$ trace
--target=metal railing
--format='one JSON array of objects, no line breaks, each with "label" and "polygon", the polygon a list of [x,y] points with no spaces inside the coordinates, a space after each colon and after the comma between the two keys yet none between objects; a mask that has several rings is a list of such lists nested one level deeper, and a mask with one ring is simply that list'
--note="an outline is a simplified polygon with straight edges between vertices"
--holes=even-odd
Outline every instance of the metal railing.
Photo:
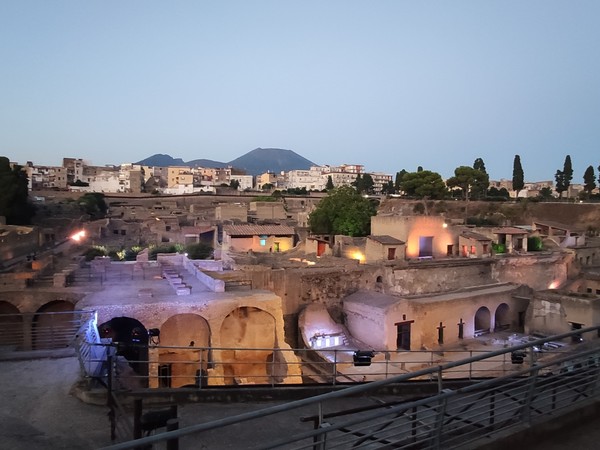
[{"label": "metal railing", "polygon": [[[488,439],[501,432],[506,433],[560,414],[567,409],[580,407],[590,401],[598,401],[600,394],[600,340],[593,339],[572,351],[548,358],[538,358],[539,351],[545,344],[579,336],[597,338],[599,327],[592,327],[499,350],[381,380],[354,386],[332,392],[255,411],[191,426],[111,446],[112,450],[133,448],[143,445],[163,443],[177,439],[187,448],[215,433],[224,439],[232,435],[244,442],[238,448],[270,449],[275,448],[295,449],[376,448],[462,448],[468,445],[475,447],[480,439]],[[433,396],[409,402],[389,401],[380,404],[361,407],[361,402],[385,385],[425,378],[438,380],[438,393]],[[483,380],[455,390],[446,389],[444,374],[457,370],[466,374],[470,365],[492,358],[505,357],[517,368],[512,373]],[[306,427],[287,427],[285,433],[278,434],[274,432],[266,439],[259,440],[243,437],[243,430],[247,428],[249,437],[257,430],[274,422],[282,415],[296,422],[302,421]],[[353,408],[335,411],[333,407],[338,400],[354,398]],[[307,408],[313,408],[314,414],[305,418],[300,417]]]},{"label": "metal railing", "polygon": [[6,350],[13,351],[50,350],[64,348],[71,346],[75,337],[82,325],[88,322],[94,311],[65,311],[63,312],[49,312],[6,314],[0,314],[0,346]]}]

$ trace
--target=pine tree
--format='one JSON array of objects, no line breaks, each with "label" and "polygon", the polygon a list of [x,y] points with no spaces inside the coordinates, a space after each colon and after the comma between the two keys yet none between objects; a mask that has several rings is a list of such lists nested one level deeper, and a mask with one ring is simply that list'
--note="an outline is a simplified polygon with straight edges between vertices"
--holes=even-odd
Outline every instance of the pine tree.
[{"label": "pine tree", "polygon": [[592,193],[592,192],[596,187],[595,178],[595,174],[593,166],[590,165],[586,170],[583,177],[584,183],[584,190],[588,195]]},{"label": "pine tree", "polygon": [[519,193],[524,187],[524,174],[521,163],[519,155],[515,155],[513,165],[512,184],[513,190],[515,190],[517,199]]}]

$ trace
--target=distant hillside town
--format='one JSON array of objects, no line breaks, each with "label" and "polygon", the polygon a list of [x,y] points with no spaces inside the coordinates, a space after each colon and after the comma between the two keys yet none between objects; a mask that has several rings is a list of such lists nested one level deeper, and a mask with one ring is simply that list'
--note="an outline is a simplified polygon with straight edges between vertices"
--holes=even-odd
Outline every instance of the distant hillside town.
[{"label": "distant hillside town", "polygon": [[[27,162],[24,167],[28,177],[30,191],[49,190],[47,189],[80,192],[180,195],[199,193],[216,193],[220,189],[226,188],[237,191],[288,191],[296,193],[320,192],[330,188],[357,184],[368,179],[366,193],[375,195],[388,194],[401,194],[398,189],[398,172],[394,175],[380,172],[366,172],[363,164],[317,165],[290,150],[258,148],[226,164],[208,160],[196,160],[185,163],[179,158],[175,159],[167,155],[154,155],[139,162],[116,165],[95,166],[80,158],[63,157],[62,166],[42,166]],[[514,190],[512,179],[489,180],[489,189],[499,192],[507,198],[524,198],[556,196],[554,182],[550,180],[523,183],[522,189]],[[570,184],[563,197],[576,198],[586,189],[582,184]]]}]

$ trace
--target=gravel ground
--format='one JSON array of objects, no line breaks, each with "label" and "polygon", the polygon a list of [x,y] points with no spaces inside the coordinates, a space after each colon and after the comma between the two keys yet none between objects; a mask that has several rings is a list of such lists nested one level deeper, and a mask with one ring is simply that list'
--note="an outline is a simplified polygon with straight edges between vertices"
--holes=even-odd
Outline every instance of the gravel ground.
[{"label": "gravel ground", "polygon": [[42,359],[18,361],[0,361],[0,449],[88,449],[101,447],[110,444],[110,430],[106,407],[85,404],[71,394],[71,390],[79,375],[79,366],[76,357],[54,359]]}]

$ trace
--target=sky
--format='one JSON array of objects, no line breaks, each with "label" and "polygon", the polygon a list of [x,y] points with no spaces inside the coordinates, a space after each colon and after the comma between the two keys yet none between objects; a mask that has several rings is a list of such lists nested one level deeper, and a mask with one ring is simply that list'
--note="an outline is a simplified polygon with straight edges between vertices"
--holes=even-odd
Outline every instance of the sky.
[{"label": "sky", "polygon": [[600,166],[600,1],[592,0],[385,1],[259,0],[167,1],[143,0],[0,0],[0,154],[21,164],[60,165],[63,157],[78,157],[94,165],[136,162],[159,152],[186,161],[202,158],[228,162],[258,147],[290,149],[317,164],[363,164],[368,172],[416,171],[419,165],[449,178],[457,166],[472,166],[475,158],[482,158],[491,179],[512,178],[513,158],[519,154],[526,181],[552,180],[570,154],[574,170],[573,183],[581,183],[587,166]]}]

